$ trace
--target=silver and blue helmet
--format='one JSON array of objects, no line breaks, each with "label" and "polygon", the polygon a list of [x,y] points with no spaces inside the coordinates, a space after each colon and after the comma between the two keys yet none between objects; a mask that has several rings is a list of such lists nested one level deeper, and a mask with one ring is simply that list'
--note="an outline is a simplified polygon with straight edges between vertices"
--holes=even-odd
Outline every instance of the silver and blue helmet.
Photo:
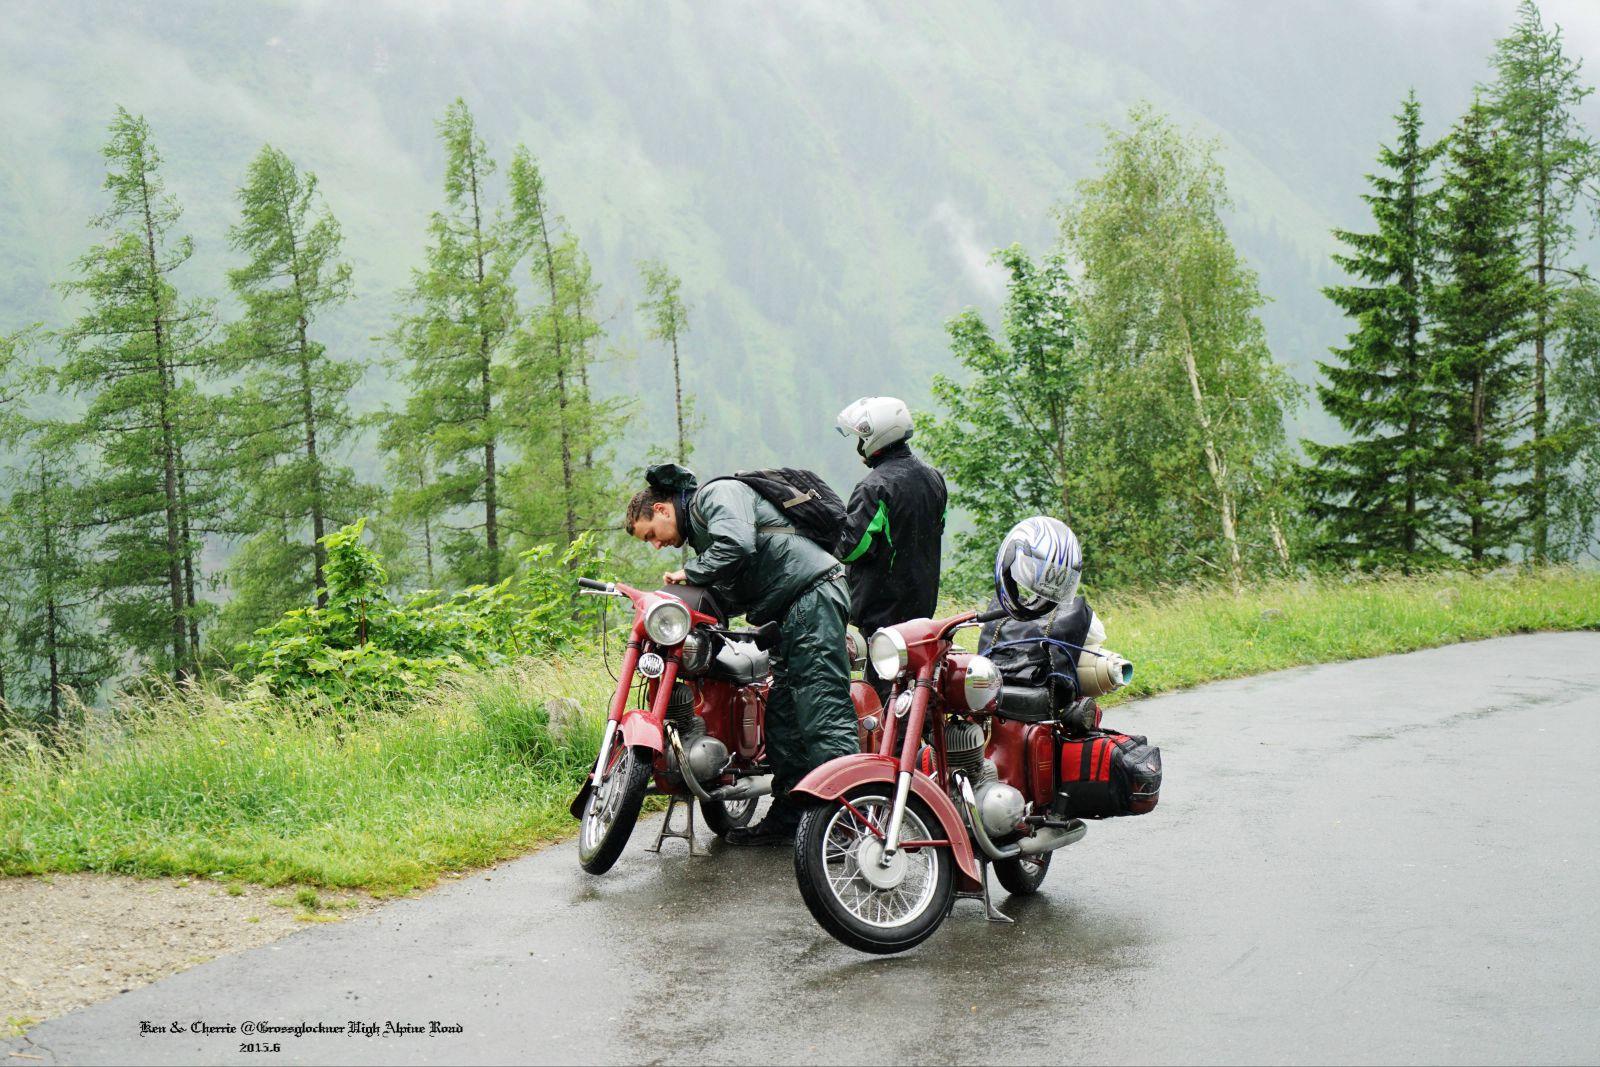
[{"label": "silver and blue helmet", "polygon": [[1024,620],[1039,618],[1076,596],[1083,568],[1083,557],[1077,538],[1065,523],[1047,516],[1036,516],[1017,523],[1001,542],[995,564],[995,591],[1002,607],[1013,618]]}]

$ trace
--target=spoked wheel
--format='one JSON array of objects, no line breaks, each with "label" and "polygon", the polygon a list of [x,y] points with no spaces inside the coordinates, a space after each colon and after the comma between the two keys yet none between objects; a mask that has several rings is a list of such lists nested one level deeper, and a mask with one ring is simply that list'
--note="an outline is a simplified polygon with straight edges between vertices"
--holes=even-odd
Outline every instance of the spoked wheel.
[{"label": "spoked wheel", "polygon": [[653,759],[652,750],[642,746],[632,747],[621,744],[619,738],[600,783],[591,791],[580,821],[579,856],[581,867],[590,874],[603,874],[614,865],[635,826],[650,778]]},{"label": "spoked wheel", "polygon": [[731,830],[747,826],[751,822],[759,803],[759,797],[735,801],[699,801],[700,812],[708,828],[720,838],[725,838]]},{"label": "spoked wheel", "polygon": [[[873,782],[846,795],[855,810],[838,801],[812,806],[803,814],[797,833],[795,860],[797,880],[806,905],[820,925],[841,942],[862,951],[885,955],[910,949],[930,936],[948,914],[955,896],[953,862],[948,848],[932,847],[898,850],[888,866],[882,865],[883,843],[893,804],[891,786]],[[924,803],[914,795],[909,797],[900,837],[904,842],[944,837],[942,827]]]},{"label": "spoked wheel", "polygon": [[992,865],[998,881],[1010,895],[1031,895],[1037,892],[1048,872],[1053,853],[1046,852],[1036,856],[1028,856],[996,861]]}]

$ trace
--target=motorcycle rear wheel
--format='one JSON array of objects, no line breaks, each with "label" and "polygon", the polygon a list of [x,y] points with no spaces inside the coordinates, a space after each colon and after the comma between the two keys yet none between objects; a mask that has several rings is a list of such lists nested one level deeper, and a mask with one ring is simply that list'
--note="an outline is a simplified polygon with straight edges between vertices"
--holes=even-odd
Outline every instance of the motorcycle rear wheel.
[{"label": "motorcycle rear wheel", "polygon": [[1031,895],[1037,893],[1048,872],[1053,853],[1046,852],[1039,855],[994,861],[992,865],[999,884],[1011,895]]},{"label": "motorcycle rear wheel", "polygon": [[719,838],[725,838],[731,830],[747,826],[751,821],[759,804],[759,798],[738,801],[699,801],[700,811],[707,827]]},{"label": "motorcycle rear wheel", "polygon": [[[954,864],[949,848],[931,847],[899,851],[894,862],[900,865],[900,881],[880,889],[862,873],[861,854],[881,849],[881,839],[839,800],[811,806],[803,813],[796,836],[795,870],[802,897],[816,921],[840,942],[867,953],[888,954],[906,951],[932,935],[950,911],[955,897]],[[893,800],[893,786],[873,782],[851,791],[846,798],[881,834],[886,831]],[[920,798],[909,796],[900,839],[927,840],[945,836],[937,819]]]},{"label": "motorcycle rear wheel", "polygon": [[591,790],[580,821],[579,854],[580,865],[588,873],[598,875],[607,872],[619,857],[636,823],[650,779],[654,757],[652,750],[644,746],[627,746],[619,743],[613,751],[614,755],[599,784]]}]

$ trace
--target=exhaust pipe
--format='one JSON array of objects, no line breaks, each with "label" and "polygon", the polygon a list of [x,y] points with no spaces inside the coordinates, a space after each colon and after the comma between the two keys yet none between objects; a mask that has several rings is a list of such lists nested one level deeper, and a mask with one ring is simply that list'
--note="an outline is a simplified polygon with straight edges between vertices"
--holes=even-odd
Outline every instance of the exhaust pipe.
[{"label": "exhaust pipe", "polygon": [[767,774],[748,777],[712,791],[709,797],[718,801],[735,801],[758,798],[772,793],[773,774]]}]

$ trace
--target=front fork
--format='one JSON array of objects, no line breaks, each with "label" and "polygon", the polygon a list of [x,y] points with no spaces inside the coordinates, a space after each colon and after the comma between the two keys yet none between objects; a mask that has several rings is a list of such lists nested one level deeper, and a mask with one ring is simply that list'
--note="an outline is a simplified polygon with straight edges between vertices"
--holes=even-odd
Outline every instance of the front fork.
[{"label": "front fork", "polygon": [[899,848],[900,838],[917,753],[920,746],[927,709],[931,698],[933,665],[929,664],[920,672],[916,681],[903,737],[894,799],[885,836],[884,846],[879,862],[885,868],[889,867]]},{"label": "front fork", "polygon": [[605,728],[597,760],[589,780],[596,788],[600,785],[618,726],[618,720],[608,718]]}]

